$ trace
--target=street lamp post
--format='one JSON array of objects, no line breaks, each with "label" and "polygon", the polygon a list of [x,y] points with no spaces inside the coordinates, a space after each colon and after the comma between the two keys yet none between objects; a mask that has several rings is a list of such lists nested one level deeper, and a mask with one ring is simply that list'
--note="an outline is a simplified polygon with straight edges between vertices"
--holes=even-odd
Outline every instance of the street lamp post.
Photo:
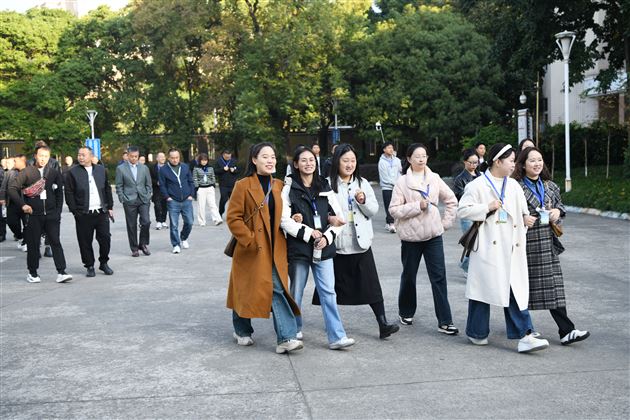
[{"label": "street lamp post", "polygon": [[565,163],[566,167],[565,184],[565,191],[567,192],[571,191],[570,160],[570,130],[569,107],[569,58],[571,49],[576,37],[575,32],[569,31],[563,31],[555,35],[556,39],[556,43],[561,51],[563,57],[564,69],[564,92],[565,124]]},{"label": "street lamp post", "polygon": [[95,119],[98,114],[99,113],[95,110],[88,110],[86,113],[88,117],[90,123],[91,131],[91,138],[94,139],[95,137],[94,127],[94,123]]}]

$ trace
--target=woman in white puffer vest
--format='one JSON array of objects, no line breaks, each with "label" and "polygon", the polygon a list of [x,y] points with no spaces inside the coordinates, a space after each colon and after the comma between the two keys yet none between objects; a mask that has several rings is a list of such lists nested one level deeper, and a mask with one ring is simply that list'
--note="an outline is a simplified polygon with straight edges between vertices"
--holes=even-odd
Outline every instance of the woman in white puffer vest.
[{"label": "woman in white puffer vest", "polygon": [[[416,278],[420,262],[424,255],[428,274],[431,284],[435,311],[438,322],[438,331],[450,335],[455,335],[460,331],[453,325],[450,305],[448,299],[444,252],[442,236],[445,230],[451,227],[456,216],[457,200],[453,192],[439,176],[427,167],[427,148],[418,142],[409,146],[403,165],[403,175],[399,178],[394,188],[389,210],[394,219],[397,233],[401,240],[401,258],[403,266],[399,295],[399,314],[401,325],[411,325],[417,308],[416,285]],[[438,207],[440,200],[445,206],[444,216],[440,214]]]}]

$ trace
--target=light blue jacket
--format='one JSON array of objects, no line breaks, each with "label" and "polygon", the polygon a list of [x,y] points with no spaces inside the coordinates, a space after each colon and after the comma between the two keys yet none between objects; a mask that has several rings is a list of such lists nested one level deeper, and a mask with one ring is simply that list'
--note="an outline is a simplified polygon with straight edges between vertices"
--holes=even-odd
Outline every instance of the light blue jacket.
[{"label": "light blue jacket", "polygon": [[383,190],[393,190],[395,184],[402,173],[402,169],[401,160],[397,157],[393,155],[390,159],[384,154],[382,154],[379,160],[378,166],[379,176],[379,181],[380,185]]}]

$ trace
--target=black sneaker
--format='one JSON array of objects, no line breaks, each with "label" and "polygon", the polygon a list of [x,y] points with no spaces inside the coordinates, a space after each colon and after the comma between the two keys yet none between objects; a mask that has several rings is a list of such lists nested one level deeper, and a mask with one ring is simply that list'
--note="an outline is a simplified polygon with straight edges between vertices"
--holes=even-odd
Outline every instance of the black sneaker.
[{"label": "black sneaker", "polygon": [[93,266],[89,267],[87,267],[86,277],[95,277],[95,270]]},{"label": "black sneaker", "polygon": [[413,323],[413,318],[407,318],[400,316],[399,315],[400,323],[403,325],[412,325]]},{"label": "black sneaker", "polygon": [[449,335],[456,335],[460,332],[459,331],[453,324],[446,324],[438,326],[438,330],[440,332]]}]

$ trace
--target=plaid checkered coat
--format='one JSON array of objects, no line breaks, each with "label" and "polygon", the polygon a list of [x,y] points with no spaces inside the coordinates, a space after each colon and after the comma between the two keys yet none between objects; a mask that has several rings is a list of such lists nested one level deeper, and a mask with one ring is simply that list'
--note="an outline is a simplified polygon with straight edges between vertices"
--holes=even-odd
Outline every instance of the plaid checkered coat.
[{"label": "plaid checkered coat", "polygon": [[[563,279],[559,258],[553,246],[553,234],[550,225],[541,225],[538,219],[532,227],[527,230],[527,259],[529,275],[529,310],[555,309],[566,306]],[[545,181],[545,208],[556,208],[560,210],[562,219],[565,215],[565,208],[561,201],[560,190],[558,186],[551,181]],[[528,205],[531,216],[540,216],[536,209],[542,207],[537,196],[520,180]]]}]

